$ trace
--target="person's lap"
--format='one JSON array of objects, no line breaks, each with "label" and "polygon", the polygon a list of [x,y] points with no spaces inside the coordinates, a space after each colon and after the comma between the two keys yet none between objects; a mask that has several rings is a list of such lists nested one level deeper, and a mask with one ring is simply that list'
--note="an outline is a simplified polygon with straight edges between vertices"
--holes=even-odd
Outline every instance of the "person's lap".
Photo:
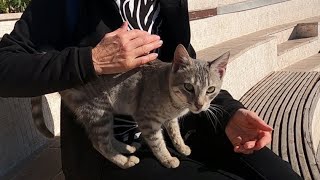
[{"label": "person's lap", "polygon": [[[155,180],[160,179],[175,180],[180,178],[185,180],[198,179],[204,180],[210,179],[270,179],[274,180],[279,179],[289,179],[291,180],[300,179],[295,172],[291,169],[290,165],[277,156],[269,149],[265,148],[250,155],[243,155],[232,152],[232,146],[224,135],[217,135],[210,137],[203,137],[203,134],[196,132],[189,137],[186,142],[192,148],[192,153],[190,157],[182,157],[174,150],[170,148],[172,155],[177,156],[180,160],[180,166],[175,169],[168,169],[161,165],[157,159],[153,156],[148,147],[144,146],[135,153],[140,159],[140,163],[133,167],[125,170],[119,168],[107,160],[94,149],[80,125],[77,124],[69,118],[73,118],[65,111],[62,111],[61,138],[62,162],[63,169],[66,179],[88,179],[92,180],[99,179],[114,179],[118,180],[127,179],[136,179],[141,178],[144,180]],[[169,139],[168,146],[171,144]],[[208,127],[205,123],[204,127]]]},{"label": "person's lap", "polygon": [[170,148],[169,149],[172,155],[178,157],[180,161],[179,167],[174,169],[167,168],[161,165],[161,164],[153,155],[150,151],[148,147],[142,147],[135,155],[140,158],[140,162],[135,166],[131,168],[123,170],[117,167],[109,161],[105,161],[105,163],[103,166],[102,179],[112,179],[123,180],[131,178],[133,179],[156,180],[164,180],[162,179],[171,180],[181,179],[188,180],[194,180],[198,179],[205,180],[219,179],[223,180],[238,179],[243,179],[220,169],[211,168],[201,163],[186,157],[181,157],[177,152]]}]

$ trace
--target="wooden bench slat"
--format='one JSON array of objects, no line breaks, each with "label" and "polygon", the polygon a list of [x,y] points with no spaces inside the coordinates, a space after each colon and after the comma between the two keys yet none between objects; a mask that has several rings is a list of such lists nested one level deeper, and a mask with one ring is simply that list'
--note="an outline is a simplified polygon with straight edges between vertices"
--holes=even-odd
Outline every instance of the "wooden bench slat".
[{"label": "wooden bench slat", "polygon": [[[279,76],[282,77],[285,73],[283,72],[277,72],[273,73],[266,79],[259,84],[258,83],[258,87],[253,89],[255,91],[245,96],[250,96],[250,98],[245,103],[247,108],[252,109],[252,106],[253,108],[255,102],[258,98],[256,97],[260,97],[263,93],[269,89],[270,84],[275,83],[273,82],[277,81]],[[266,82],[268,83],[263,83]],[[282,73],[283,75],[281,75]],[[272,88],[271,86],[270,88]]]},{"label": "wooden bench slat", "polygon": [[301,95],[300,100],[300,102],[296,100],[297,108],[297,115],[295,127],[295,133],[296,141],[295,141],[298,158],[299,163],[302,175],[304,179],[311,179],[311,175],[309,167],[305,157],[305,153],[304,149],[303,142],[304,137],[302,133],[302,125],[304,116],[304,112],[303,112],[307,98],[311,91],[313,86],[312,84],[315,84],[316,80],[315,78],[316,74],[315,72],[312,72],[312,78],[310,77],[309,81],[308,79],[308,84],[301,89],[301,93],[298,95]]},{"label": "wooden bench slat", "polygon": [[247,92],[240,100],[247,108],[257,112],[259,116],[265,120],[268,124],[274,128],[273,135],[273,141],[269,147],[277,154],[292,165],[292,168],[305,179],[320,179],[320,168],[319,164],[320,160],[320,156],[313,151],[313,147],[311,134],[313,117],[316,107],[320,98],[320,72],[301,72],[279,71],[270,74]]},{"label": "wooden bench slat", "polygon": [[[259,106],[269,106],[270,102],[270,99],[275,97],[281,89],[279,89],[282,83],[287,82],[289,77],[288,76],[289,73],[284,72],[282,78],[276,79],[277,80],[271,83],[273,84],[270,84],[270,88],[265,87],[257,97],[256,95],[255,101],[251,103],[254,104],[249,108],[251,109],[255,111],[256,111]],[[264,115],[259,112],[260,116],[262,116]],[[277,76],[279,74],[274,74],[274,76]],[[267,97],[269,98],[266,98]]]},{"label": "wooden bench slat", "polygon": [[[294,167],[299,166],[301,174],[303,177],[308,179],[310,176],[309,170],[308,170],[306,161],[305,160],[304,153],[302,148],[301,129],[301,119],[303,118],[302,114],[299,110],[299,108],[303,108],[304,103],[305,102],[301,103],[303,95],[304,94],[305,94],[306,89],[305,87],[309,85],[311,81],[306,81],[305,85],[303,87],[300,91],[299,95],[296,100],[291,109],[291,114],[289,118],[290,119],[289,123],[289,127],[290,131],[289,130],[288,138],[290,143],[288,149],[289,147],[289,153],[290,159],[297,161],[298,161]],[[292,143],[290,142],[295,141]]]},{"label": "wooden bench slat", "polygon": [[[298,106],[299,102],[299,96],[301,96],[301,94],[302,93],[299,92],[295,93],[295,100],[292,101],[291,107],[288,112],[288,118],[287,118],[289,122],[287,124],[287,133],[284,133],[282,138],[287,140],[287,147],[282,147],[287,149],[287,155],[289,159],[290,164],[291,164],[293,169],[301,175],[302,175],[302,170],[300,167],[298,159],[298,153],[296,149],[296,143],[297,141],[295,135],[295,126],[297,115],[297,108],[294,106]],[[303,85],[307,83],[302,84]],[[309,74],[304,74],[307,75]]]},{"label": "wooden bench slat", "polygon": [[306,159],[308,163],[311,174],[314,180],[315,179],[320,179],[320,168],[317,163],[316,158],[316,152],[314,152],[313,147],[311,134],[312,130],[312,120],[316,107],[317,104],[320,97],[320,82],[319,80],[320,76],[317,76],[315,80],[315,84],[312,88],[311,92],[309,93],[307,101],[304,108],[304,120],[302,126],[302,133],[304,137],[304,141],[303,142],[305,149]]},{"label": "wooden bench slat", "polygon": [[[266,114],[262,117],[265,119],[266,119],[268,124],[273,127],[274,126],[275,118],[274,118],[278,113],[278,109],[279,103],[278,105],[279,100],[287,88],[290,87],[296,78],[300,78],[298,77],[301,76],[302,73],[287,73],[287,77],[277,83],[278,84],[277,89],[276,91],[272,93],[268,100],[266,104]],[[284,87],[281,87],[282,86]]]},{"label": "wooden bench slat", "polygon": [[[263,87],[268,87],[269,84],[273,82],[271,81],[278,78],[276,77],[280,76],[281,73],[284,74],[283,72],[277,73],[279,72],[273,72],[258,82],[257,85],[253,86],[240,100],[243,104],[249,105],[248,102],[248,101],[250,102],[252,97],[253,99],[255,95],[256,96],[260,96],[259,95],[258,93],[262,90],[260,89],[266,89]],[[273,74],[278,74],[280,75],[276,76]]]},{"label": "wooden bench slat", "polygon": [[[262,109],[262,110],[260,113],[267,121],[269,124],[270,122],[273,127],[273,122],[270,121],[272,113],[272,112],[276,110],[274,109],[279,98],[283,93],[288,86],[292,85],[292,84],[294,81],[294,79],[299,77],[299,74],[292,74],[288,73],[283,79],[283,81],[281,81],[277,82],[277,90],[271,94],[270,95],[270,96],[266,98],[268,99],[266,102],[266,108]],[[282,84],[282,87],[284,83],[285,84],[285,88],[279,88]]]},{"label": "wooden bench slat", "polygon": [[[273,102],[275,103],[274,99],[275,99],[281,90],[280,86],[284,83],[290,84],[290,79],[292,79],[291,76],[295,76],[294,74],[290,74],[285,72],[283,72],[283,76],[280,78],[275,82],[271,85],[271,90],[270,88],[269,92],[265,92],[263,96],[264,98],[259,106],[263,107],[262,108],[259,113],[261,117],[265,118],[266,112],[269,110],[267,109],[271,109],[270,113],[271,112],[274,105],[274,104],[271,103]],[[266,108],[263,108],[264,107]]]},{"label": "wooden bench slat", "polygon": [[[313,91],[310,95],[310,97],[313,97],[311,104],[311,110],[309,112],[309,123],[308,121],[309,132],[312,132],[313,128],[312,127],[312,119],[316,109],[316,105],[317,105],[320,99],[320,79],[319,79],[313,90]],[[313,152],[315,156],[315,160],[320,173],[320,152],[320,147],[318,144],[318,148]],[[312,147],[313,147],[313,143],[311,139],[311,133],[308,133],[309,135],[306,140],[307,140],[310,145],[310,142]],[[305,106],[308,107],[308,104]]]},{"label": "wooden bench slat", "polygon": [[[273,135],[275,137],[279,137],[273,142],[279,144],[280,149],[279,153],[284,160],[289,161],[287,146],[288,145],[287,141],[289,134],[288,127],[289,115],[291,111],[291,108],[293,104],[296,100],[298,95],[299,90],[303,85],[304,87],[304,83],[303,83],[308,76],[308,74],[304,74],[299,77],[301,78],[294,79],[294,81],[290,87],[286,88],[288,92],[286,95],[285,99],[281,104],[280,111],[279,109],[279,114],[277,117],[276,125],[275,126],[277,130]],[[278,148],[275,144],[276,147],[273,148],[279,149]]]},{"label": "wooden bench slat", "polygon": [[278,76],[278,78],[274,78],[275,80],[274,82],[273,80],[269,86],[269,87],[264,88],[263,92],[256,101],[253,107],[251,108],[254,109],[258,114],[260,113],[262,108],[268,104],[264,103],[269,99],[265,97],[269,97],[271,94],[276,92],[283,82],[284,83],[286,80],[286,73],[281,74],[283,75],[279,74],[281,75],[274,74],[274,76]]},{"label": "wooden bench slat", "polygon": [[[272,145],[271,145],[274,152],[275,152],[281,156],[279,148],[281,147],[280,143],[280,135],[281,125],[288,101],[291,99],[292,95],[294,95],[300,92],[299,89],[303,87],[305,82],[303,81],[306,79],[310,76],[309,73],[294,73],[296,76],[293,77],[291,83],[286,84],[282,85],[281,89],[283,89],[283,92],[279,94],[279,98],[274,100],[276,103],[274,107],[274,111],[271,113],[270,120],[270,125],[273,124],[274,131],[273,132],[273,138]],[[285,133],[287,136],[287,131]]]}]

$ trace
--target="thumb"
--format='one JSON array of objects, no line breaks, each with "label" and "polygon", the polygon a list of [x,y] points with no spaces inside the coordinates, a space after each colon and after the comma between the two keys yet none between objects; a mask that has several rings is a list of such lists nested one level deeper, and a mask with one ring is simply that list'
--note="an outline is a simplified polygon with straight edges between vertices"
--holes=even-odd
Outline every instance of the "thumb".
[{"label": "thumb", "polygon": [[250,112],[250,115],[248,119],[249,122],[254,125],[261,130],[266,131],[271,131],[274,129],[267,124],[256,114],[252,112],[251,114]]},{"label": "thumb", "polygon": [[125,31],[129,30],[128,29],[128,22],[126,21],[124,22],[123,22],[122,26],[119,28]]}]

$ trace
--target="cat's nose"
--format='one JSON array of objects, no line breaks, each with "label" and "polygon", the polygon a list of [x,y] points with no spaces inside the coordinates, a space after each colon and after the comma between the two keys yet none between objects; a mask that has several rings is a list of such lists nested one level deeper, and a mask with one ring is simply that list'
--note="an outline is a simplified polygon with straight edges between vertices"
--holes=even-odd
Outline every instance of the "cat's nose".
[{"label": "cat's nose", "polygon": [[203,106],[203,104],[201,103],[195,103],[195,107],[199,110],[201,110]]}]

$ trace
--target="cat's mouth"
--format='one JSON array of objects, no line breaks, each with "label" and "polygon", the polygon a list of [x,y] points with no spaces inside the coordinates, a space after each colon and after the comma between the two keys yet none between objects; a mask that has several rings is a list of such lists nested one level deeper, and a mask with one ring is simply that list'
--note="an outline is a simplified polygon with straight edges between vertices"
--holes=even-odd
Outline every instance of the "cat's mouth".
[{"label": "cat's mouth", "polygon": [[190,111],[195,114],[198,114],[204,111],[207,111],[209,108],[209,106],[203,105],[205,106],[199,107],[193,106],[189,108]]},{"label": "cat's mouth", "polygon": [[203,110],[203,108],[198,109],[194,108],[191,108],[189,109],[192,113],[197,114],[201,113]]}]

